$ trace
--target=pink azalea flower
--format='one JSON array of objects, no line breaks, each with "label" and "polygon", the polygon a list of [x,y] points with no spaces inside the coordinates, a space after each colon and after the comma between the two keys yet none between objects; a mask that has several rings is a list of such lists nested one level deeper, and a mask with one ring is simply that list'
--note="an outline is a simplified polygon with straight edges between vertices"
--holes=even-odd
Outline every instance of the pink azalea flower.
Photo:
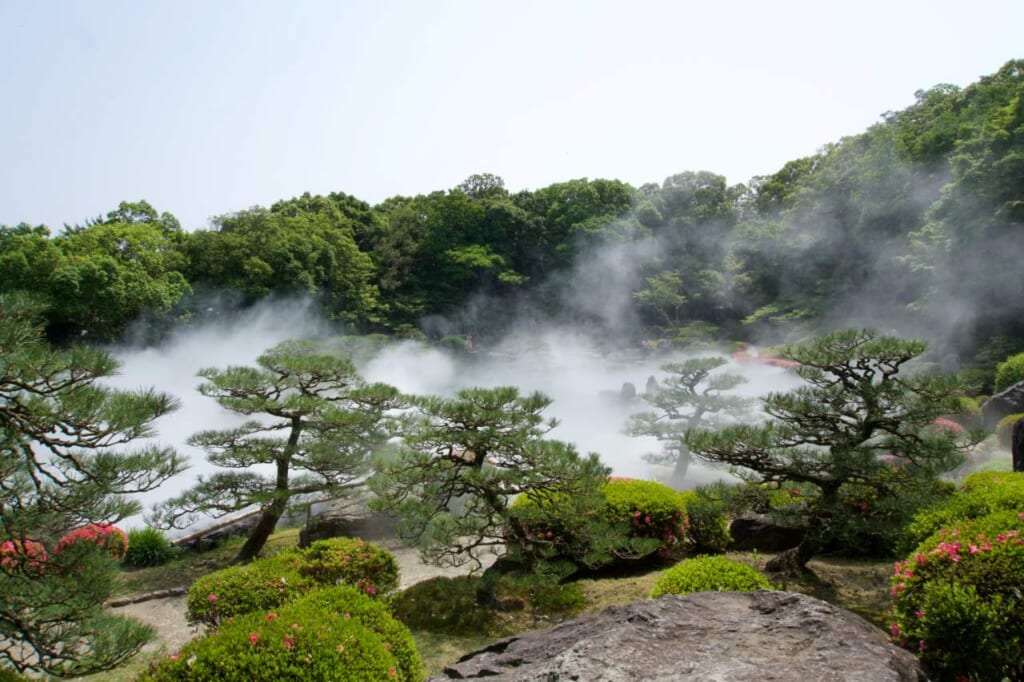
[{"label": "pink azalea flower", "polygon": [[258,641],[259,637],[258,633],[253,632],[249,632],[249,637],[251,644],[255,645]]},{"label": "pink azalea flower", "polygon": [[217,599],[217,597],[215,593],[211,593],[208,595],[208,599],[209,603],[214,603]]}]

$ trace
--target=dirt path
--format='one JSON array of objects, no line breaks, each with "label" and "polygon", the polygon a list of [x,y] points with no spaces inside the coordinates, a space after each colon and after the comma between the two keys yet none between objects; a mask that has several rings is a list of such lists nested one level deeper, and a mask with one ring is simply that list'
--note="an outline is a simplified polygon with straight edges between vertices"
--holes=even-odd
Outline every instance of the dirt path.
[{"label": "dirt path", "polygon": [[[157,639],[145,647],[144,652],[177,651],[181,646],[200,633],[186,622],[187,596],[182,595],[148,600],[111,609],[115,613],[134,617],[153,626],[157,632]],[[425,564],[419,560],[418,550],[401,545],[397,540],[374,540],[374,543],[392,553],[400,567],[400,589],[437,576],[454,577],[468,573],[468,568],[441,568]]]}]

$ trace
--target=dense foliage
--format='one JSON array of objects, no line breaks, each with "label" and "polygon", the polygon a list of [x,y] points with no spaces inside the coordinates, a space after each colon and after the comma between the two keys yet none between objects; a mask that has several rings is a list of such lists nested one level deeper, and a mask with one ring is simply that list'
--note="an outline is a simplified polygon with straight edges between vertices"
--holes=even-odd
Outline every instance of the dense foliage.
[{"label": "dense foliage", "polygon": [[837,541],[848,548],[864,551],[873,539],[889,550],[917,507],[936,493],[935,477],[959,464],[971,442],[953,430],[934,427],[936,417],[957,410],[959,384],[951,377],[914,370],[912,361],[924,352],[926,344],[883,336],[871,330],[846,330],[781,349],[780,356],[793,362],[805,384],[787,393],[771,393],[761,401],[769,420],[762,424],[736,424],[714,432],[702,431],[689,436],[691,450],[706,461],[728,464],[752,482],[785,485],[793,483],[809,486],[814,492],[792,508],[794,521],[807,529],[804,539],[795,549],[776,558],[768,567],[781,568],[787,563],[802,567],[814,554]]},{"label": "dense foliage", "polygon": [[[456,187],[417,196],[396,196],[374,206],[341,192],[301,196],[216,217],[210,226],[180,226],[175,218],[141,200],[53,236],[47,226],[0,226],[0,291],[28,290],[45,299],[50,337],[113,339],[138,319],[157,332],[165,322],[208,312],[207,295],[227,293],[244,305],[270,296],[313,295],[328,315],[366,330],[406,331],[424,324],[431,335],[465,334],[486,338],[510,323],[509,304],[548,316],[593,324],[636,341],[647,337],[683,343],[786,334],[797,323],[828,323],[837,316],[863,315],[917,337],[925,330],[945,332],[935,356],[968,371],[977,389],[990,392],[996,363],[1024,350],[1024,308],[1016,257],[1024,203],[1024,61],[1015,60],[965,88],[942,84],[917,92],[915,103],[856,135],[828,142],[815,155],[790,161],[774,173],[731,186],[714,172],[685,172],[636,188],[612,179],[576,179],[533,190],[510,193],[499,176],[476,174]],[[613,297],[619,313],[608,316],[607,280],[622,284]],[[955,329],[947,323],[949,310],[969,311],[970,321],[959,315]],[[625,255],[629,272],[607,277]]]},{"label": "dense foliage", "polygon": [[895,619],[891,626],[893,638],[914,652],[943,679],[1020,679],[1024,673],[1024,601],[1020,589],[1020,577],[1024,571],[1024,512],[1013,510],[998,512],[972,520],[955,523],[935,533],[918,546],[906,560],[895,564],[892,593]]},{"label": "dense foliage", "polygon": [[152,434],[152,421],[176,408],[172,397],[151,390],[117,391],[102,384],[118,367],[111,357],[101,350],[81,347],[57,350],[41,339],[38,305],[20,295],[0,295],[0,589],[0,667],[65,676],[111,669],[136,653],[153,633],[139,622],[112,615],[102,607],[113,590],[117,559],[127,550],[126,536],[112,524],[141,510],[133,495],[151,490],[184,468],[183,459],[169,448],[136,446],[135,440]]},{"label": "dense foliage", "polygon": [[274,681],[288,679],[331,681],[400,680],[406,682],[420,682],[426,675],[408,629],[392,617],[385,605],[371,599],[354,587],[339,585],[314,591],[302,598],[272,610],[261,610],[225,621],[213,632],[190,642],[180,652],[168,656],[153,672],[141,679],[157,681],[184,680],[257,680]]}]

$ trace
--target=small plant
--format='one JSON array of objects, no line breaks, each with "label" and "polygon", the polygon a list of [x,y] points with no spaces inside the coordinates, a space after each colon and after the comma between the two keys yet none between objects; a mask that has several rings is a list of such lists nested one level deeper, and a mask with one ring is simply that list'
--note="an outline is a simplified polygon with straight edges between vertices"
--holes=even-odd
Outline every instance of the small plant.
[{"label": "small plant", "polygon": [[1024,512],[1005,510],[941,530],[926,540],[904,561],[896,563],[892,591],[894,620],[891,626],[893,639],[917,654],[920,659],[946,679],[1022,679],[1024,675],[1024,597],[1020,592],[1021,576],[1024,572]]},{"label": "small plant", "polygon": [[289,679],[295,680],[357,682],[368,680],[395,680],[405,682],[418,682],[426,676],[409,630],[393,618],[382,603],[371,599],[353,586],[340,585],[316,590],[293,602],[273,610],[261,610],[223,622],[218,630],[188,644],[178,653],[168,657],[141,679],[153,682],[220,680],[266,682]]},{"label": "small plant", "polygon": [[353,585],[371,596],[384,595],[396,589],[399,583],[399,567],[393,556],[388,552],[371,543],[367,543],[359,539],[339,537],[317,541],[306,548],[298,551],[298,572],[321,585],[344,583]]},{"label": "small plant", "polygon": [[161,530],[150,527],[145,527],[140,529],[131,529],[128,533],[128,549],[123,558],[124,565],[132,567],[149,567],[162,565],[173,559],[177,555],[177,551],[165,534]]},{"label": "small plant", "polygon": [[688,523],[685,535],[687,542],[694,551],[704,553],[723,553],[731,540],[729,529],[730,495],[725,484],[720,482],[681,494],[685,507],[685,511]]},{"label": "small plant", "polygon": [[651,593],[652,599],[667,594],[687,594],[692,592],[715,591],[752,591],[762,589],[774,589],[772,583],[762,574],[748,565],[719,556],[703,556],[686,560],[667,570],[657,579]]}]

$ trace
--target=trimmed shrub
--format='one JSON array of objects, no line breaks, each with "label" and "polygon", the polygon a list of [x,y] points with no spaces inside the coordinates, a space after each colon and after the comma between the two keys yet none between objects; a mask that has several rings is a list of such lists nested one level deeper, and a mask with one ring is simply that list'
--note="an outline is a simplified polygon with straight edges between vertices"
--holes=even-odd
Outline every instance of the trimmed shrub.
[{"label": "trimmed shrub", "polygon": [[583,499],[555,496],[541,502],[527,496],[519,496],[512,506],[510,557],[532,566],[558,580],[572,574],[579,567],[595,569],[623,562],[650,558],[669,559],[678,557],[685,547],[686,520],[684,499],[679,493],[660,483],[633,479],[613,479],[602,486],[597,499]]},{"label": "trimmed shrub", "polygon": [[917,654],[923,662],[944,678],[983,679],[1022,679],[1024,675],[1024,596],[1020,592],[1021,577],[1024,573],[1024,512],[1004,510],[941,530],[925,540],[909,558],[895,565],[892,590],[894,621],[891,628],[893,639]]},{"label": "trimmed shrub", "polygon": [[345,538],[332,538],[314,542],[309,547],[298,551],[298,572],[321,585],[344,583],[354,585],[369,595],[384,595],[398,588],[399,580],[399,567],[391,553],[361,539]]},{"label": "trimmed shrub", "polygon": [[1014,413],[1006,416],[999,420],[995,431],[999,444],[1006,448],[1010,448],[1012,444],[1012,432],[1014,424],[1019,420],[1024,417],[1024,413]]},{"label": "trimmed shrub", "polygon": [[704,553],[723,553],[731,540],[729,528],[730,522],[730,495],[726,485],[721,482],[679,494],[683,502],[687,521],[686,540],[694,551]]},{"label": "trimmed shrub", "polygon": [[123,558],[124,565],[132,567],[147,567],[158,566],[168,562],[177,555],[177,550],[161,530],[149,527],[138,529],[131,529],[128,533],[128,549]]},{"label": "trimmed shrub", "polygon": [[752,591],[762,589],[774,589],[772,583],[762,574],[748,565],[719,556],[703,556],[686,560],[665,571],[657,578],[650,597],[657,598],[666,594],[686,594],[694,592],[715,591]]},{"label": "trimmed shrub", "polygon": [[938,503],[920,510],[906,529],[901,544],[902,552],[906,553],[942,528],[953,526],[964,521],[983,517],[1000,510],[1024,510],[1024,473],[993,471],[981,471],[972,474],[965,478],[959,490]]},{"label": "trimmed shrub", "polygon": [[382,603],[371,599],[353,586],[340,585],[313,591],[296,601],[271,611],[262,610],[224,622],[218,630],[188,644],[178,653],[168,657],[151,672],[139,679],[160,682],[184,680],[207,681],[269,682],[288,679],[318,681],[362,682],[369,680],[397,680],[405,682],[420,682],[426,675],[409,630],[392,617]]},{"label": "trimmed shrub", "polygon": [[272,609],[300,597],[314,585],[313,580],[302,576],[288,557],[256,560],[248,565],[234,566],[213,572],[197,579],[189,589],[187,617],[189,622],[195,624],[200,623],[216,627],[229,618],[255,611]]},{"label": "trimmed shrub", "polygon": [[1008,388],[1021,381],[1024,381],[1024,353],[1020,353],[1009,357],[1004,361],[997,365],[995,375],[995,391],[998,393]]},{"label": "trimmed shrub", "polygon": [[494,611],[479,607],[477,599],[481,584],[481,578],[477,576],[459,576],[454,578],[437,577],[417,583],[399,592],[392,597],[390,605],[394,616],[409,627],[457,636],[474,636],[489,632],[494,620]]}]

